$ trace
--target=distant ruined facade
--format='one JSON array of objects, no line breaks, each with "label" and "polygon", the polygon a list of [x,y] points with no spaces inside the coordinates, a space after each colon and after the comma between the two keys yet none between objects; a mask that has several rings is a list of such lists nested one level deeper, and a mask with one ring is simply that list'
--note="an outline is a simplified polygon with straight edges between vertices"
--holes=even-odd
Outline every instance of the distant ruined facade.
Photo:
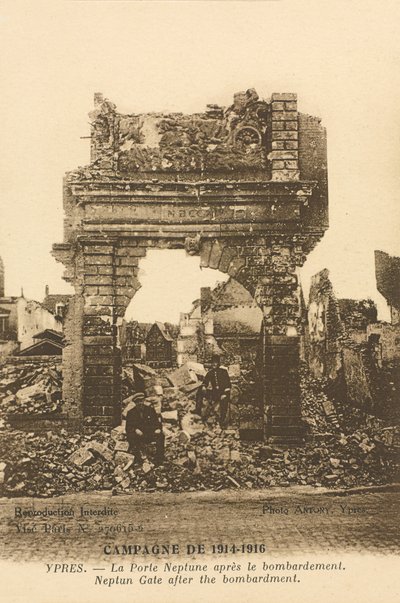
[{"label": "distant ruined facade", "polygon": [[47,329],[62,332],[62,325],[55,315],[51,312],[39,302],[25,298],[22,292],[20,296],[5,296],[5,274],[4,265],[0,257],[0,358],[5,357],[23,350],[29,347],[35,343],[35,336]]},{"label": "distant ruined facade", "polygon": [[181,249],[199,257],[201,266],[217,269],[236,279],[252,296],[262,312],[261,340],[261,404],[269,414],[267,436],[279,442],[293,441],[304,433],[300,410],[298,369],[301,322],[298,270],[328,227],[326,136],[319,119],[298,112],[296,94],[273,94],[269,100],[262,100],[253,89],[234,95],[233,104],[227,108],[209,104],[204,112],[190,115],[176,113],[120,114],[111,102],[96,93],[94,110],[91,114],[91,160],[89,165],[67,174],[64,183],[64,241],[53,246],[54,256],[66,266],[65,279],[74,286],[75,296],[69,307],[65,323],[67,344],[64,350],[64,397],[69,417],[88,418],[99,424],[114,424],[120,421],[121,354],[118,344],[117,329],[133,296],[140,286],[138,279],[139,262],[149,248]]},{"label": "distant ruined facade", "polygon": [[[304,337],[305,358],[314,377],[326,379],[330,396],[339,401],[346,407],[356,407],[366,413],[379,416],[392,415],[398,411],[398,405],[395,401],[400,389],[400,326],[378,321],[376,304],[370,300],[338,299],[335,294],[328,270],[324,269],[312,277],[309,299],[307,321]],[[395,285],[390,282],[391,292]]]},{"label": "distant ruined facade", "polygon": [[400,257],[394,257],[382,251],[376,250],[375,253],[375,271],[378,291],[384,296],[390,308],[392,325],[400,325]]},{"label": "distant ruined facade", "polygon": [[257,348],[263,315],[261,310],[249,292],[240,283],[230,278],[227,282],[218,284],[213,290],[209,287],[201,287],[201,297],[193,303],[192,311],[188,313],[182,313],[180,319],[180,332],[177,343],[178,351],[178,364],[180,365],[189,360],[204,362],[210,362],[212,354],[217,353],[224,356],[224,361],[238,362],[243,358],[252,354]]}]

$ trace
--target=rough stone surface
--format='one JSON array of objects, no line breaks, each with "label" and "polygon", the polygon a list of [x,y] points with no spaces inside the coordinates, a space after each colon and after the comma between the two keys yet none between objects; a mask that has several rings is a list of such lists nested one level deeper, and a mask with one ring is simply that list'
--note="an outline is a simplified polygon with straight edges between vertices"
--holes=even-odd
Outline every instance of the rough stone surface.
[{"label": "rough stone surface", "polygon": [[[282,438],[287,424],[291,433],[300,412],[295,356],[299,353],[296,339],[301,333],[300,297],[297,271],[327,228],[327,192],[325,132],[318,119],[298,114],[296,94],[273,95],[271,100],[261,100],[253,88],[234,95],[233,104],[227,108],[209,106],[205,112],[193,115],[173,114],[120,114],[111,102],[96,93],[94,110],[90,115],[92,127],[90,165],[67,174],[64,182],[65,242],[54,246],[54,256],[66,266],[65,278],[75,287],[75,300],[65,326],[68,351],[64,358],[65,381],[64,398],[69,415],[89,418],[92,425],[118,424],[121,410],[121,354],[117,337],[118,324],[133,296],[139,290],[138,267],[147,250],[157,248],[186,249],[187,253],[200,256],[201,265],[221,270],[238,280],[251,293],[262,312],[264,341],[261,355],[265,364],[260,369],[260,381],[273,363],[279,385],[267,401],[266,387],[260,404],[265,403],[277,419]],[[271,337],[285,337],[291,350],[291,379],[286,379],[286,365],[275,361],[275,344]]]}]

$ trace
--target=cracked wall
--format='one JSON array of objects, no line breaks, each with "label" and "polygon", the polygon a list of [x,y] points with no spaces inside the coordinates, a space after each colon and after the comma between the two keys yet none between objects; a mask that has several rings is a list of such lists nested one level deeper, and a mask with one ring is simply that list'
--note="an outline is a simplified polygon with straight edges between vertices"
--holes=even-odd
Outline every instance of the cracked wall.
[{"label": "cracked wall", "polygon": [[122,115],[111,102],[96,93],[94,110],[91,115],[91,164],[68,173],[64,181],[64,242],[53,246],[54,256],[66,266],[65,278],[75,286],[76,298],[65,328],[70,347],[65,356],[65,370],[67,374],[66,404],[74,413],[80,407],[83,416],[98,424],[117,423],[120,418],[121,355],[117,334],[118,327],[133,296],[140,286],[138,279],[139,262],[148,249],[185,249],[188,254],[200,256],[200,266],[218,269],[236,279],[254,298],[262,312],[262,374],[264,403],[272,413],[271,428],[274,436],[296,439],[301,431],[298,380],[299,341],[302,331],[298,270],[328,227],[327,212],[326,134],[318,119],[298,113],[296,94],[273,94],[269,100],[261,100],[253,89],[234,95],[233,104],[226,108],[208,104],[205,112],[192,115],[151,113]]}]

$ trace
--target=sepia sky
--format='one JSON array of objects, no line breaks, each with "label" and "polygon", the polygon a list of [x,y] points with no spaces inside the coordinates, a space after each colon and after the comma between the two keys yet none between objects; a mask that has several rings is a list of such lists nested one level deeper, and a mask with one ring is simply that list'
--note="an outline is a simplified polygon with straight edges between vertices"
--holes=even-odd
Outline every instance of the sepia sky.
[{"label": "sepia sky", "polygon": [[[297,92],[299,111],[320,116],[328,131],[328,155],[330,203],[330,228],[302,269],[302,282],[307,292],[311,275],[325,267],[329,268],[338,297],[371,297],[378,303],[381,319],[388,316],[383,298],[375,291],[374,248],[400,255],[400,143],[400,46],[398,30],[400,11],[398,2],[321,0],[245,2],[32,1],[5,0],[0,5],[1,75],[2,89],[0,97],[1,141],[0,253],[6,266],[6,295],[18,295],[22,285],[26,297],[42,300],[46,283],[52,292],[70,292],[70,286],[62,280],[63,268],[49,255],[53,242],[62,242],[62,179],[64,172],[89,162],[89,150],[89,125],[88,112],[92,109],[94,92],[102,92],[123,112],[174,111],[191,112],[203,111],[207,103],[231,104],[234,92],[253,87],[266,99],[274,92]],[[199,294],[199,286],[210,285],[224,276],[216,271],[199,271],[199,259],[185,256],[183,252],[152,252],[142,263],[142,286],[129,311],[138,320],[175,320]]]}]

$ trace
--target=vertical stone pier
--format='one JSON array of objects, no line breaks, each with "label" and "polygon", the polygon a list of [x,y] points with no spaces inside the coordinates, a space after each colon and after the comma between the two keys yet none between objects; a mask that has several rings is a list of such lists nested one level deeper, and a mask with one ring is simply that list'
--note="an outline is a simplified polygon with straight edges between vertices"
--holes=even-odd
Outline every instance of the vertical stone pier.
[{"label": "vertical stone pier", "polygon": [[67,343],[63,358],[65,407],[71,418],[89,420],[94,424],[109,426],[120,422],[121,388],[121,358],[116,329],[139,286],[139,264],[148,249],[184,249],[191,255],[199,255],[201,266],[217,269],[238,280],[253,295],[263,312],[262,339],[262,400],[269,420],[265,425],[265,435],[281,443],[291,443],[302,436],[298,368],[301,325],[298,271],[328,226],[327,206],[326,134],[318,118],[298,113],[296,94],[290,93],[273,94],[270,100],[261,100],[254,89],[234,95],[233,104],[225,108],[210,104],[203,114],[120,114],[113,103],[96,93],[94,109],[91,113],[91,157],[89,165],[67,174],[64,183],[64,242],[53,247],[53,255],[66,266],[65,277],[75,288],[75,297],[69,307],[65,331]]}]

